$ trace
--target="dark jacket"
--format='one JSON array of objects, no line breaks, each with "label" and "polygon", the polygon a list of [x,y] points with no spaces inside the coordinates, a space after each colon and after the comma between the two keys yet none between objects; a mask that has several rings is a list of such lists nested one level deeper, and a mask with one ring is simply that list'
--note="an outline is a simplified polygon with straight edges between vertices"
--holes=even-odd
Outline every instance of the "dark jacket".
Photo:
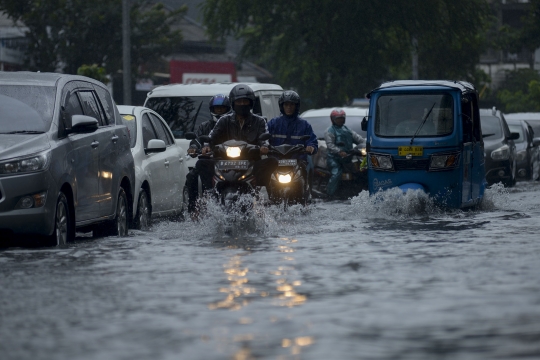
[{"label": "dark jacket", "polygon": [[[212,130],[217,122],[217,120],[214,115],[211,119],[200,124],[195,132],[198,138],[199,137],[203,135],[209,135]],[[195,139],[190,142],[190,147],[201,148],[202,146],[198,139]]]},{"label": "dark jacket", "polygon": [[[296,115],[289,117],[284,114],[269,121],[268,126],[268,130],[273,136],[270,142],[271,145],[276,146],[287,144],[293,145],[302,144],[306,147],[311,145],[314,149],[313,155],[318,151],[318,143],[316,135],[315,135],[309,122]],[[299,139],[304,135],[310,135],[310,138],[305,141]],[[307,158],[307,156],[303,154],[302,158]]]},{"label": "dark jacket", "polygon": [[268,130],[265,119],[263,117],[253,114],[245,120],[243,127],[241,129],[239,123],[235,118],[235,111],[221,117],[218,121],[209,135],[211,139],[210,147],[213,147],[226,141],[231,140],[236,140],[245,141],[250,144],[255,145],[268,145],[267,141],[260,142],[259,136],[264,133],[268,132]]}]

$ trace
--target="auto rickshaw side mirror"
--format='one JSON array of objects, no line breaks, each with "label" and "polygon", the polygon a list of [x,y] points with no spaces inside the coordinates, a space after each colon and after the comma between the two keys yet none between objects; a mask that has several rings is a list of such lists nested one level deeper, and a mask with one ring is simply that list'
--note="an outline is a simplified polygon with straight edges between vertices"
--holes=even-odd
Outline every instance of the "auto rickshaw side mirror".
[{"label": "auto rickshaw side mirror", "polygon": [[363,131],[367,131],[367,126],[368,122],[367,117],[364,117],[361,123],[361,128]]},{"label": "auto rickshaw side mirror", "polygon": [[509,139],[514,140],[516,140],[520,138],[520,134],[515,132],[512,132],[510,135]]}]

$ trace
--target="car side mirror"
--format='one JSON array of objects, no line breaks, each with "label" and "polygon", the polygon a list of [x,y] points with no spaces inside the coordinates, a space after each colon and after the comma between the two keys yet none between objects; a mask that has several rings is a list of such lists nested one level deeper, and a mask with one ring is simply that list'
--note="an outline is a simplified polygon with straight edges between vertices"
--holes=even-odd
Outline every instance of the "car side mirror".
[{"label": "car side mirror", "polygon": [[193,132],[189,132],[185,133],[185,138],[189,140],[193,140],[197,138],[196,134]]},{"label": "car side mirror", "polygon": [[98,130],[98,120],[93,117],[85,115],[73,115],[71,118],[71,132],[79,133],[80,132],[92,132]]},{"label": "car side mirror", "polygon": [[520,134],[515,132],[512,132],[510,135],[509,139],[514,140],[516,140],[520,138]]},{"label": "car side mirror", "polygon": [[159,139],[150,139],[148,143],[146,149],[145,147],[145,152],[146,154],[153,153],[164,152],[166,149],[166,145],[164,141]]},{"label": "car side mirror", "polygon": [[361,124],[361,128],[363,131],[367,131],[367,127],[368,123],[367,117],[364,117],[362,120]]},{"label": "car side mirror", "polygon": [[270,133],[264,133],[259,136],[259,140],[262,141],[270,140],[272,136]]},{"label": "car side mirror", "polygon": [[540,138],[533,138],[533,142],[532,140],[533,146],[540,146]]}]

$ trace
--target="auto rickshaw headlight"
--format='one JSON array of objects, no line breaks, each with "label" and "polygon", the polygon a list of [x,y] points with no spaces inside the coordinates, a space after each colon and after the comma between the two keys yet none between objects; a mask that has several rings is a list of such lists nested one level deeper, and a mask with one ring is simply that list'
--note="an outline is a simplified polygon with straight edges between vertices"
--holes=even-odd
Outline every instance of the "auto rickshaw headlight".
[{"label": "auto rickshaw headlight", "polygon": [[369,154],[369,158],[371,165],[372,168],[376,170],[392,171],[395,169],[394,168],[391,155],[379,154]]},{"label": "auto rickshaw headlight", "polygon": [[439,155],[432,155],[430,161],[430,170],[434,171],[435,170],[444,170],[456,168],[459,163],[459,154],[441,154]]},{"label": "auto rickshaw headlight", "polygon": [[510,151],[508,146],[507,145],[503,145],[503,146],[495,150],[491,153],[491,158],[494,160],[505,160],[509,159]]}]

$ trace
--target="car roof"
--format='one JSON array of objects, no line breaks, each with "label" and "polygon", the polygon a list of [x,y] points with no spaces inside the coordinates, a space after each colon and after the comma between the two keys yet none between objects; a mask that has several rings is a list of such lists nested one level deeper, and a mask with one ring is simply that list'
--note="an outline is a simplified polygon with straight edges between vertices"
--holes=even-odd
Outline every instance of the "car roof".
[{"label": "car roof", "polygon": [[[316,117],[327,116],[329,117],[332,110],[337,109],[337,107],[329,108],[311,109],[304,112],[299,117]],[[344,110],[347,116],[367,116],[369,110],[368,108],[348,107],[340,107],[338,108]]]},{"label": "car roof", "polygon": [[150,91],[147,95],[147,97],[165,97],[188,96],[213,96],[217,94],[223,94],[228,95],[234,86],[240,84],[248,85],[253,91],[268,90],[277,90],[282,91],[283,89],[280,85],[265,83],[214,83],[210,84],[172,84],[159,86]]},{"label": "car roof", "polygon": [[371,91],[367,96],[369,98],[372,92],[383,89],[386,89],[398,87],[448,87],[452,88],[459,89],[463,94],[472,92],[476,92],[476,90],[472,84],[468,82],[464,81],[437,80],[436,80],[400,80],[396,81],[392,81],[383,83],[377,88]]},{"label": "car roof", "polygon": [[539,120],[540,122],[540,112],[524,112],[522,113],[513,113],[505,114],[505,118],[508,119],[530,120]]},{"label": "car roof", "polygon": [[88,81],[94,83],[99,83],[98,81],[87,77],[75,75],[67,74],[39,72],[19,71],[21,72],[0,72],[0,80],[1,84],[22,85],[56,86],[60,80],[66,82],[70,80],[77,80]]}]

